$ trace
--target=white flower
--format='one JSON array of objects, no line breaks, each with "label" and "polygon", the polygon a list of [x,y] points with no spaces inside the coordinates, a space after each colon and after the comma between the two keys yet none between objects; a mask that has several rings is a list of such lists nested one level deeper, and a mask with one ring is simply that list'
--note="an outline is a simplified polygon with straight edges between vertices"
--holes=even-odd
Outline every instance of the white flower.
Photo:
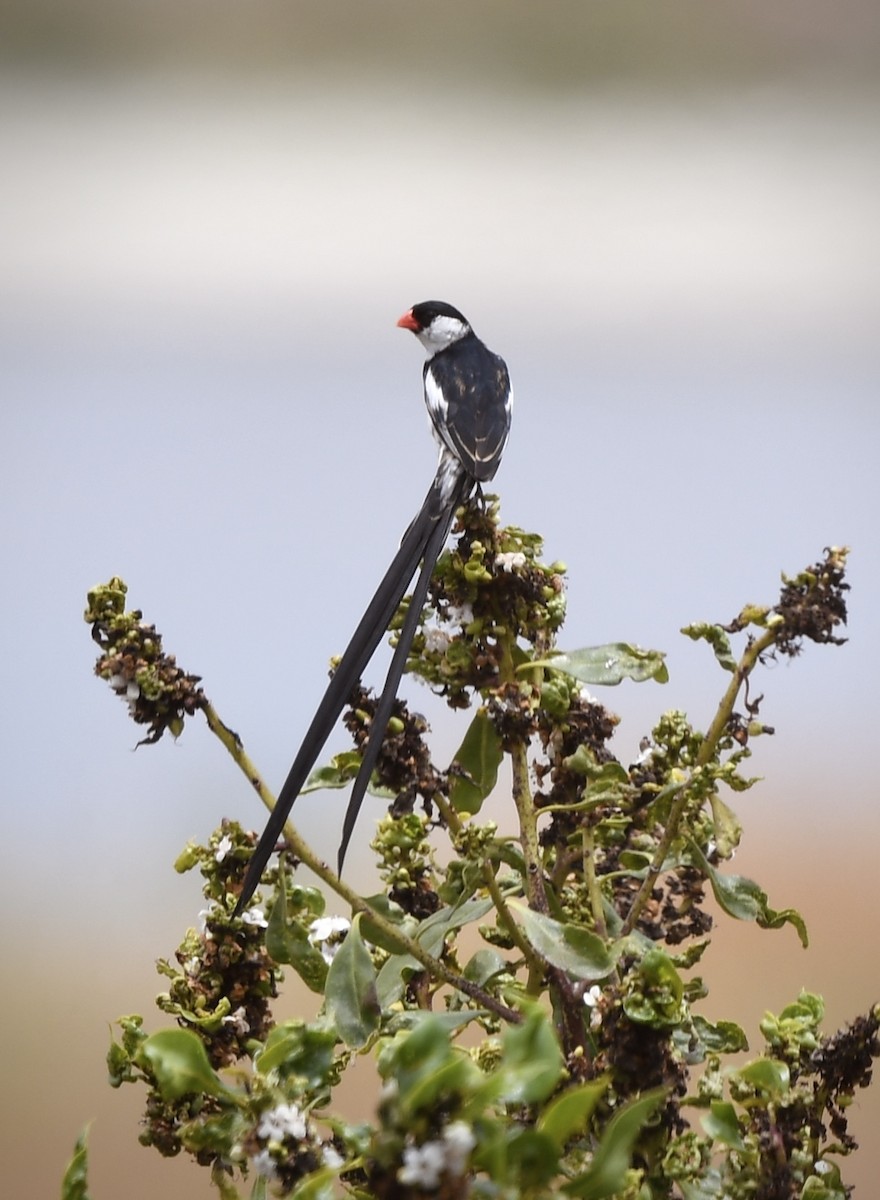
[{"label": "white flower", "polygon": [[470,1126],[465,1121],[457,1121],[452,1123],[444,1130],[443,1141],[447,1150],[447,1171],[451,1174],[459,1176],[464,1173],[470,1153],[476,1145],[476,1138]]},{"label": "white flower", "polygon": [[257,1128],[258,1136],[269,1141],[282,1142],[287,1136],[299,1140],[306,1139],[308,1131],[305,1117],[297,1105],[293,1104],[282,1104],[264,1113]]},{"label": "white flower", "polygon": [[426,631],[425,636],[425,648],[428,652],[443,654],[448,648],[452,640],[449,634],[443,630],[432,628]]},{"label": "white flower", "polygon": [[236,1010],[222,1018],[222,1023],[234,1026],[236,1033],[243,1036],[250,1031],[250,1025],[246,1018],[245,1010],[243,1006],[239,1006]]},{"label": "white flower", "polygon": [[444,1129],[441,1139],[427,1142],[419,1146],[409,1146],[404,1149],[402,1166],[398,1169],[397,1176],[399,1182],[429,1189],[437,1188],[444,1174],[458,1177],[464,1173],[470,1153],[477,1142],[470,1126],[465,1121],[455,1121]]},{"label": "white flower", "polygon": [[199,926],[199,932],[209,939],[212,935],[207,930],[207,923],[208,919],[219,916],[223,911],[220,906],[216,901],[211,901],[205,909],[200,910],[198,914]]},{"label": "white flower", "polygon": [[241,914],[241,919],[243,923],[256,927],[263,928],[267,928],[268,922],[261,906],[253,906]]},{"label": "white flower", "polygon": [[338,1169],[344,1165],[344,1159],[332,1145],[326,1144],[322,1146],[322,1157],[324,1165],[330,1169],[334,1170]]},{"label": "white flower", "polygon": [[258,1174],[270,1180],[274,1180],[276,1176],[276,1164],[270,1153],[267,1149],[264,1149],[251,1157],[251,1163]]},{"label": "white flower", "polygon": [[590,1020],[589,1024],[591,1029],[596,1030],[602,1023],[602,1019],[603,1015],[599,1005],[602,998],[602,989],[597,985],[593,985],[584,995],[583,999],[585,1006],[590,1010]]},{"label": "white flower", "polygon": [[117,673],[108,678],[108,682],[112,689],[117,693],[121,693],[126,687],[126,678],[121,674]]},{"label": "white flower", "polygon": [[504,552],[496,555],[495,560],[495,565],[501,568],[504,572],[509,573],[524,566],[526,562],[526,557],[524,553],[520,552]]},{"label": "white flower", "polygon": [[632,766],[642,766],[650,762],[655,751],[655,747],[649,738],[643,738],[640,742],[640,752],[632,764]]},{"label": "white flower", "polygon": [[224,835],[221,839],[217,846],[214,857],[216,862],[221,863],[227,855],[232,850],[233,846],[232,840],[229,835]]},{"label": "white flower", "polygon": [[310,924],[308,936],[310,943],[318,946],[325,961],[329,965],[332,961],[343,937],[351,927],[351,923],[347,918],[336,916],[317,918]]},{"label": "white flower", "polygon": [[457,624],[464,627],[472,623],[474,618],[472,606],[469,603],[461,606],[449,605],[446,610],[446,617],[450,623]]},{"label": "white flower", "polygon": [[428,1189],[435,1189],[439,1184],[446,1162],[445,1148],[441,1141],[429,1141],[420,1146],[405,1147],[403,1154],[403,1165],[398,1169],[397,1178],[400,1183],[418,1186]]}]

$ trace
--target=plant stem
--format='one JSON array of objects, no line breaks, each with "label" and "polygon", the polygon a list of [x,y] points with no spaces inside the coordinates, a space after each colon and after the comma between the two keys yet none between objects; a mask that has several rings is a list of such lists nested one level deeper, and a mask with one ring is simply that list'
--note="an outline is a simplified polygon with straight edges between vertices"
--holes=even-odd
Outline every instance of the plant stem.
[{"label": "plant stem", "polygon": [[[482,1006],[513,1024],[522,1020],[520,1014],[509,1008],[482,988],[450,970],[442,961],[427,953],[418,941],[404,934],[336,875],[328,865],[317,857],[289,819],[284,826],[284,838],[292,854],[303,863],[333,891],[348,903],[353,912],[364,912],[386,936],[397,943],[401,952],[412,956],[432,975],[465,994]],[[270,811],[274,808],[275,799],[252,762],[245,752],[240,738],[222,721],[211,703],[205,699],[203,707],[209,727],[216,734]]]},{"label": "plant stem", "polygon": [[[490,861],[486,858],[481,865],[481,870],[486,887],[492,899],[504,928],[525,959],[530,971],[534,969],[539,971],[543,969],[541,961],[532,947],[525,938],[509,910]],[[458,814],[446,798],[438,794],[434,796],[434,800],[444,819],[448,828],[456,835],[462,831],[462,822]]]},{"label": "plant stem", "polygon": [[526,871],[524,884],[530,907],[542,913],[549,913],[549,908],[544,883],[537,824],[537,815],[530,787],[527,749],[524,743],[516,742],[511,751],[513,783],[512,791],[520,828],[520,841],[522,846]]},{"label": "plant stem", "polygon": [[[712,762],[717,754],[719,744],[729,724],[740,689],[762,654],[775,643],[779,629],[768,629],[759,637],[748,643],[697,753],[694,770],[698,770]],[[622,926],[621,936],[625,937],[632,932],[651,894],[675,839],[690,798],[688,786],[684,786],[671,806],[664,833],[656,849],[651,865]]]},{"label": "plant stem", "polygon": [[602,894],[595,867],[595,848],[592,828],[584,825],[582,833],[584,875],[587,884],[595,930],[600,937],[607,938],[607,928],[605,920]]}]

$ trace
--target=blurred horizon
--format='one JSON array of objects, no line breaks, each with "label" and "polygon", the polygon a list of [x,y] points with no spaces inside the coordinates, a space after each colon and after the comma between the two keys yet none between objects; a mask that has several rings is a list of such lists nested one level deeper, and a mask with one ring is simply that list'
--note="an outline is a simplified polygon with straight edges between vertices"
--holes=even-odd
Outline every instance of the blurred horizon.
[{"label": "blurred horizon", "polygon": [[[517,397],[512,436],[497,482],[503,521],[538,530],[569,569],[565,648],[625,639],[668,651],[670,684],[620,688],[598,697],[623,718],[610,748],[625,762],[664,709],[683,708],[704,728],[726,680],[709,653],[678,633],[691,620],[729,621],[746,602],[773,603],[780,579],[816,561],[826,544],[851,544],[849,644],[761,670],[762,718],[778,732],[753,744],[756,789],[731,799],[746,831],[733,870],[757,879],[775,906],[802,909],[814,944],[804,953],[792,933],[720,922],[707,976],[707,1015],[741,1021],[757,1054],[762,1009],[794,1001],[801,985],[826,995],[828,1032],[880,999],[880,971],[870,950],[880,912],[873,876],[880,811],[864,755],[876,728],[880,568],[878,437],[880,277],[880,8],[869,0],[688,3],[448,3],[435,12],[397,2],[111,5],[104,0],[4,2],[0,51],[0,158],[6,167],[0,245],[0,533],[7,572],[1,640],[8,682],[0,703],[8,766],[3,817],[14,851],[3,881],[15,1026],[3,1147],[13,1191],[43,1195],[56,1188],[80,1127],[94,1114],[91,1194],[98,1200],[124,1186],[128,1200],[213,1194],[200,1171],[137,1146],[139,1094],[109,1091],[102,1060],[110,1021],[136,1010],[157,1026],[155,958],[169,956],[202,906],[196,880],[170,870],[187,838],[205,839],[224,815],[260,827],[260,805],[195,721],[178,743],[139,748],[122,704],[90,676],[94,654],[81,615],[87,587],[118,573],[185,669],[195,671],[270,783],[281,780],[326,676],[424,491],[435,457],[422,410],[419,349],[393,323],[409,304],[432,295],[455,302],[510,365]],[[852,1124],[862,1149],[842,1167],[859,1200],[880,1174],[877,1087],[857,1097]],[[296,818],[321,853],[332,854],[341,795],[304,796]],[[460,742],[461,721],[410,681],[406,693],[430,719],[440,760]],[[382,806],[366,805],[350,880],[372,884],[365,847]],[[294,992],[282,1012],[313,1002]],[[491,814],[506,821],[503,792]]]}]

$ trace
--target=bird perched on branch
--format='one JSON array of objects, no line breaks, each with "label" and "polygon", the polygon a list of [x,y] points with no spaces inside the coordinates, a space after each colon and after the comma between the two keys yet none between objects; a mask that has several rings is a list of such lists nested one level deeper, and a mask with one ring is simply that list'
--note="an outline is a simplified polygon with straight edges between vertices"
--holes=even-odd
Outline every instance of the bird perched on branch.
[{"label": "bird perched on branch", "polygon": [[434,568],[448,534],[456,510],[479,486],[495,477],[509,434],[513,395],[506,363],[479,339],[462,313],[443,301],[428,301],[413,305],[396,324],[413,332],[427,351],[423,369],[424,399],[441,454],[434,479],[419,511],[407,529],[396,554],[338,664],[277,799],[277,803],[250,860],[236,909],[239,915],[253,894],[294,802],[305,783],[329,735],[421,563],[420,570],[379,702],[343,823],[337,866],[340,873],[356,819],[379,753]]}]

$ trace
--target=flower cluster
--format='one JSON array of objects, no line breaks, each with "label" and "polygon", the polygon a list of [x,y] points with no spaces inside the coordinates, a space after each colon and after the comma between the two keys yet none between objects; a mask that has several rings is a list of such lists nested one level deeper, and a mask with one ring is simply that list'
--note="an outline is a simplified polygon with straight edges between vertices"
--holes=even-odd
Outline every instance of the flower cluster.
[{"label": "flower cluster", "polygon": [[243,1147],[252,1167],[257,1174],[280,1186],[283,1191],[290,1191],[299,1180],[323,1166],[336,1170],[343,1165],[344,1160],[333,1144],[323,1141],[304,1111],[296,1103],[280,1103],[262,1114],[257,1125]]},{"label": "flower cluster", "polygon": [[443,1127],[439,1137],[426,1141],[419,1145],[407,1145],[403,1151],[403,1162],[396,1173],[399,1183],[433,1191],[438,1188],[443,1178],[457,1179],[463,1176],[467,1167],[470,1155],[476,1144],[476,1139],[472,1129],[466,1122],[459,1120]]},{"label": "flower cluster", "polygon": [[124,606],[127,586],[116,576],[108,584],[97,586],[88,593],[88,604],[83,618],[92,625],[92,637],[103,650],[95,666],[95,673],[108,682],[115,693],[126,700],[132,720],[150,727],[144,743],[156,743],[167,729],[176,737],[182,732],[185,715],[191,715],[205,704],[204,692],[198,686],[201,677],[184,672],[177,666],[174,656],[165,654],[162,649],[162,638],[153,625],[144,624],[140,610],[126,611]]}]

